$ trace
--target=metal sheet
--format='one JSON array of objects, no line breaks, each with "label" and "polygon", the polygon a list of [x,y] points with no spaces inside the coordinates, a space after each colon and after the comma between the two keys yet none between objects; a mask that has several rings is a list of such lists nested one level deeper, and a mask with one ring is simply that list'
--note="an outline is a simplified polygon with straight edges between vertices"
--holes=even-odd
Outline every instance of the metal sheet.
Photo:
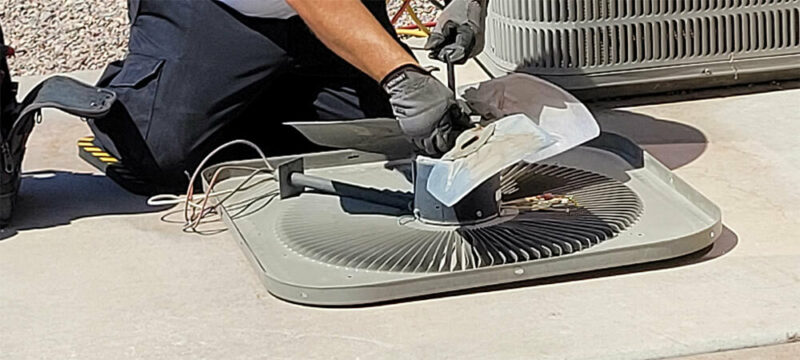
[{"label": "metal sheet", "polygon": [[286,123],[299,131],[311,141],[319,145],[343,149],[351,149],[393,155],[411,155],[414,151],[413,145],[404,135],[397,120],[390,118],[375,118],[368,119],[316,122],[292,122]]}]

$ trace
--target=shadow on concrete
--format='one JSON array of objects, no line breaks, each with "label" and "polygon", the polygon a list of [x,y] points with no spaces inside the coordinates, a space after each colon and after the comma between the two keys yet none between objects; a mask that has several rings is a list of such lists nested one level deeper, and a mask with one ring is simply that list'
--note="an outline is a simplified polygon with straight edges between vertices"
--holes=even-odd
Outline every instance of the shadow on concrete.
[{"label": "shadow on concrete", "polygon": [[[733,250],[738,244],[738,236],[731,230],[724,226],[721,235],[712,245],[693,253],[676,258],[653,262],[578,273],[524,281],[454,291],[396,300],[386,302],[353,306],[334,306],[330,308],[359,308],[376,307],[448,297],[454,297],[489,292],[509,290],[527,287],[533,287],[561,283],[575,282],[614,276],[631,274],[677,268],[707,262],[723,256]],[[303,304],[296,304],[302,306],[308,306]]]},{"label": "shadow on concrete", "polygon": [[670,169],[677,169],[691,162],[703,154],[707,148],[708,140],[700,130],[687,125],[671,121],[658,119],[645,115],[623,110],[603,109],[591,109],[601,127],[602,131],[614,133],[624,136],[643,148]]},{"label": "shadow on concrete", "polygon": [[587,106],[600,106],[609,108],[616,107],[623,107],[673,103],[678,102],[720,98],[735,96],[764,93],[774,91],[788,90],[800,88],[800,80],[785,80],[783,81],[757,82],[746,84],[708,88],[704,89],[673,91],[664,93],[593,100],[587,100]]},{"label": "shadow on concrete", "polygon": [[10,224],[0,231],[0,241],[16,235],[21,230],[40,229],[69,224],[78,219],[97,216],[153,212],[162,211],[164,207],[151,207],[146,204],[146,197],[134,195],[124,190],[103,175],[57,171],[36,171],[23,174],[17,206]]}]

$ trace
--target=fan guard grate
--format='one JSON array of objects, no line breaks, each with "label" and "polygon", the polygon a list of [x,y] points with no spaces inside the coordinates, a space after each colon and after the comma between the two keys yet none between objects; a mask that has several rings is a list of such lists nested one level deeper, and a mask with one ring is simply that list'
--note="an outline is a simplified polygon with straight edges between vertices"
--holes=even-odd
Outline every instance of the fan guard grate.
[{"label": "fan guard grate", "polygon": [[491,0],[487,25],[487,49],[501,64],[504,69],[511,70],[524,66],[538,74],[581,74],[608,71],[651,68],[657,66],[675,66],[697,63],[731,61],[735,59],[796,54],[800,51],[800,0],[679,1],[674,0]]},{"label": "fan guard grate", "polygon": [[482,225],[456,228],[426,225],[415,221],[408,216],[403,217],[371,214],[349,214],[343,211],[338,201],[329,201],[316,196],[303,196],[293,199],[279,218],[275,229],[278,239],[290,250],[310,259],[330,265],[372,271],[437,273],[458,271],[533,260],[569,254],[583,250],[613,237],[633,224],[638,218],[642,210],[641,200],[632,190],[617,180],[593,172],[554,165],[517,164],[503,173],[501,190],[505,201],[548,192],[572,196],[582,206],[569,212],[539,211],[506,216]]}]

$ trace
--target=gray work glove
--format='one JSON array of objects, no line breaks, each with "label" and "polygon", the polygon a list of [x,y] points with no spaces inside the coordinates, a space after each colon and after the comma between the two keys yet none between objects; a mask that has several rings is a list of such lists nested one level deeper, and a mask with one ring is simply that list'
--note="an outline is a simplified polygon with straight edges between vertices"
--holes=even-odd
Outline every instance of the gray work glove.
[{"label": "gray work glove", "polygon": [[425,50],[430,50],[429,57],[445,62],[457,64],[463,64],[468,59],[477,55],[484,49],[484,31],[488,0],[453,0],[443,11],[437,19],[437,24],[431,33],[425,46]]},{"label": "gray work glove", "polygon": [[430,156],[438,157],[450,150],[454,146],[456,137],[469,125],[469,117],[464,111],[461,104],[456,100],[452,91],[435,78],[427,71],[415,65],[404,65],[388,74],[381,84],[390,97],[392,108],[402,130],[420,152]]}]

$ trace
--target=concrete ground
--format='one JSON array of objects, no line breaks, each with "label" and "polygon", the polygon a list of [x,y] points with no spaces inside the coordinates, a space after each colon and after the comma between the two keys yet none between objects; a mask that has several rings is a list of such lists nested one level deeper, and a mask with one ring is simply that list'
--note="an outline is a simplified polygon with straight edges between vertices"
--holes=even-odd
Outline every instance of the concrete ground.
[{"label": "concrete ground", "polygon": [[681,357],[681,360],[766,360],[789,359],[797,359],[800,353],[800,344],[794,343],[785,344],[763,347],[759,347],[737,350],[717,352],[684,357]]},{"label": "concrete ground", "polygon": [[[78,119],[48,111],[30,139],[18,209],[13,224],[0,233],[0,358],[106,359],[111,358],[344,358],[464,358],[631,359],[663,358],[790,343],[800,340],[800,209],[800,170],[800,89],[761,89],[715,90],[690,95],[641,98],[624,102],[590,104],[603,127],[630,136],[722,208],[726,231],[709,252],[664,263],[599,272],[503,289],[354,309],[324,309],[299,306],[276,299],[267,293],[229,233],[204,236],[182,233],[179,225],[161,220],[170,211],[148,208],[144,198],[127,194],[76,157],[75,140],[90,132]],[[691,360],[800,358],[800,343],[695,356]],[[482,79],[472,64],[458,71],[461,83]],[[24,78],[22,93],[40,79]],[[98,72],[76,74],[90,81]]]}]

